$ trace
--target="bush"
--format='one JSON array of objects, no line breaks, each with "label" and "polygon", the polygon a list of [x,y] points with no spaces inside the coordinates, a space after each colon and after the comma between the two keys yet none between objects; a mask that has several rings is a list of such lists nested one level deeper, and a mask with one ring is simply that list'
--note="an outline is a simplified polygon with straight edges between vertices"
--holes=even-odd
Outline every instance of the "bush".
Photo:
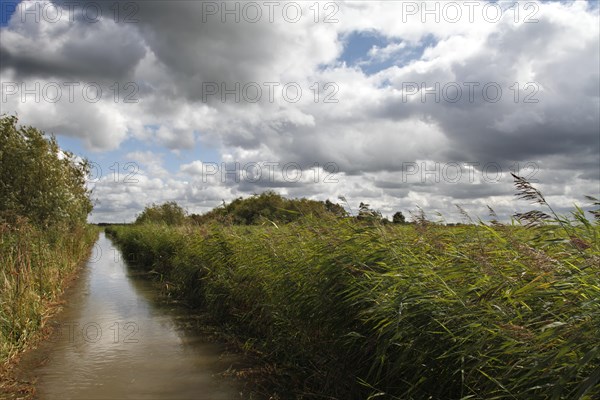
[{"label": "bush", "polygon": [[203,215],[191,215],[189,220],[199,225],[217,222],[222,224],[245,225],[254,225],[266,222],[279,224],[291,222],[310,215],[318,217],[336,216],[343,217],[347,215],[343,207],[328,200],[324,202],[305,199],[287,199],[272,191],[268,191],[245,199],[240,197],[229,203],[215,209]]},{"label": "bush", "polygon": [[74,226],[85,224],[88,215],[92,209],[92,203],[90,199],[90,191],[86,188],[85,181],[89,171],[88,161],[79,159],[71,153],[60,149],[54,137],[46,138],[44,133],[33,127],[17,127],[18,118],[11,116],[2,116],[0,120],[0,219],[7,221],[15,221],[16,216],[24,217],[36,225],[42,227],[63,224]]},{"label": "bush", "polygon": [[141,214],[135,219],[135,224],[143,224],[150,223],[171,225],[169,226],[177,225],[181,225],[185,222],[186,216],[186,211],[175,202],[167,202],[160,205],[152,204],[151,206],[147,206]]}]

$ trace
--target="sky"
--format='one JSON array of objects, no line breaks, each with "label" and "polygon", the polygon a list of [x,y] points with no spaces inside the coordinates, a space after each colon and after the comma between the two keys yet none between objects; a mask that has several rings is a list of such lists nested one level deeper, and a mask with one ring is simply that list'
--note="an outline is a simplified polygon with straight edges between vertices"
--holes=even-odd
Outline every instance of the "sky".
[{"label": "sky", "polygon": [[175,201],[192,213],[202,213],[235,198],[272,190],[285,196],[342,202],[354,214],[362,201],[389,217],[398,210],[407,215],[421,207],[433,220],[461,221],[458,204],[474,218],[487,219],[489,205],[503,219],[535,207],[515,198],[511,171],[533,181],[557,211],[568,214],[575,204],[587,206],[585,195],[600,196],[600,14],[597,1],[277,1],[53,1],[0,1],[0,49],[1,113],[18,115],[21,124],[32,125],[56,136],[60,146],[90,160],[92,168],[88,182],[96,205],[89,222],[131,222],[148,204]]}]

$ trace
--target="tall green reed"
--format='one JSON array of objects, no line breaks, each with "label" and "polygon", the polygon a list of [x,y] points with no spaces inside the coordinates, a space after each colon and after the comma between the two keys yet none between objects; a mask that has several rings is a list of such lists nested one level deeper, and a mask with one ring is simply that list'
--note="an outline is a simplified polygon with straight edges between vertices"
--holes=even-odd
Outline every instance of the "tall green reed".
[{"label": "tall green reed", "polygon": [[566,228],[548,221],[541,224],[477,224],[455,227],[426,223],[399,226],[366,224],[350,219],[308,217],[287,225],[237,226],[169,227],[150,225],[114,228],[110,231],[125,252],[136,256],[138,264],[156,271],[174,294],[202,307],[246,341],[248,347],[287,370],[288,397],[435,399],[591,399],[600,394],[600,288],[598,224],[580,220],[581,212],[576,210],[573,218],[562,218]]},{"label": "tall green reed", "polygon": [[89,253],[90,248],[97,236],[97,229],[90,227],[82,227],[59,229],[48,232],[35,227],[21,219],[12,224],[0,223],[0,361],[0,365],[30,344],[43,326],[51,306],[60,296],[64,290],[65,280],[72,275],[78,265]]}]

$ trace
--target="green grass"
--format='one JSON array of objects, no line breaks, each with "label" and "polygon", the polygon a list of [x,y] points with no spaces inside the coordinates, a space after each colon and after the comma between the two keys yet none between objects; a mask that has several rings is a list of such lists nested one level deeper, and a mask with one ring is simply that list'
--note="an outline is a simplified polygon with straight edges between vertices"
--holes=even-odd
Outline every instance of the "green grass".
[{"label": "green grass", "polygon": [[600,227],[580,220],[567,221],[569,230],[550,224],[526,229],[517,225],[475,225],[449,227],[431,224],[373,226],[346,219],[306,219],[285,225],[178,227],[147,225],[107,229],[128,257],[145,268],[154,270],[169,291],[194,305],[201,306],[246,341],[246,345],[283,368],[287,393],[283,397],[358,399],[373,398],[428,399],[591,399],[600,394]]},{"label": "green grass", "polygon": [[98,229],[90,226],[68,229],[54,229],[45,232],[26,223],[21,222],[14,224],[0,224],[0,366],[9,360],[20,351],[24,349],[36,338],[44,324],[45,320],[52,308],[52,304],[58,300],[64,289],[66,282],[73,274],[78,266],[89,254],[90,249],[97,237]]}]

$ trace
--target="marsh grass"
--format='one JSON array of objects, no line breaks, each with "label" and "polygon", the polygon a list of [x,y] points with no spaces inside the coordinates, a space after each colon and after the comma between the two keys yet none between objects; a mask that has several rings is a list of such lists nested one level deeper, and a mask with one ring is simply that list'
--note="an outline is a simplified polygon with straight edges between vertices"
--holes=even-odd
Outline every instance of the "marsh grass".
[{"label": "marsh grass", "polygon": [[600,226],[587,220],[579,208],[569,218],[553,214],[531,225],[524,217],[505,226],[497,221],[452,227],[427,222],[423,214],[420,223],[405,225],[364,224],[350,218],[306,218],[286,225],[234,226],[171,227],[152,225],[113,228],[108,230],[132,261],[154,271],[171,293],[204,308],[246,342],[246,347],[279,366],[282,378],[288,386],[279,393],[283,398],[394,399],[593,399],[600,395]]}]

